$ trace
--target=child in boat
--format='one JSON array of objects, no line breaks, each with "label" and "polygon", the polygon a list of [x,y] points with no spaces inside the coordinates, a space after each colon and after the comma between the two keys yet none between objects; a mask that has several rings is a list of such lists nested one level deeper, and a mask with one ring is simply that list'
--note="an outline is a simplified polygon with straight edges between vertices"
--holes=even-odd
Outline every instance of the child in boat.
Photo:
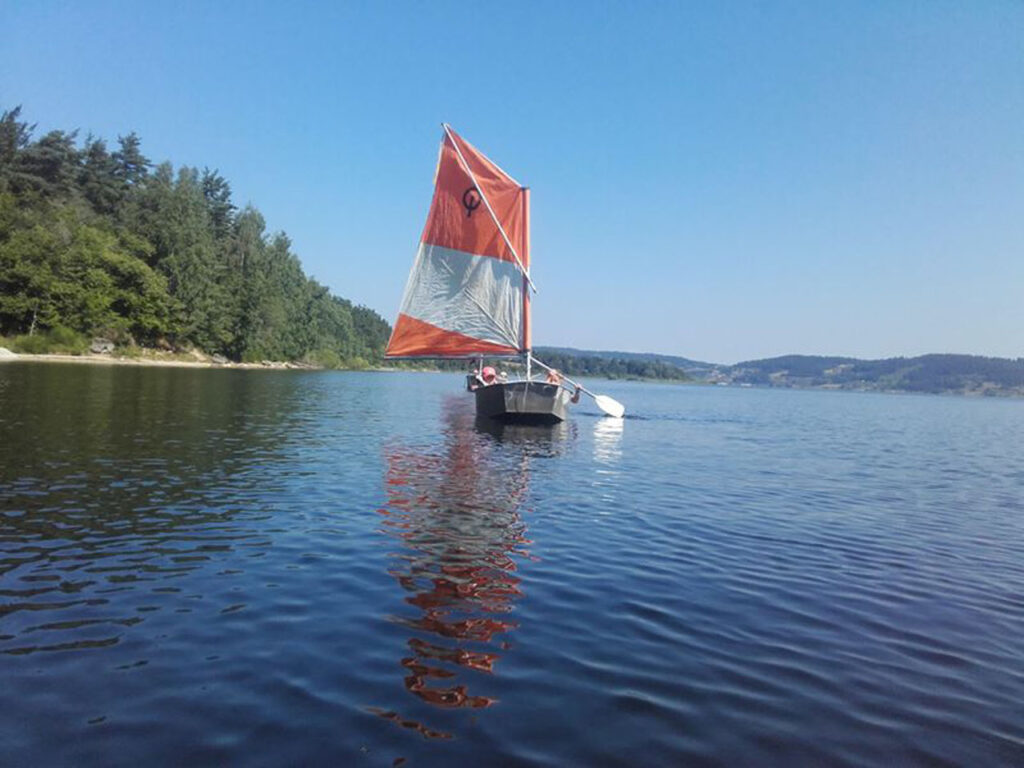
[{"label": "child in boat", "polygon": [[467,389],[472,392],[482,386],[487,386],[495,383],[500,379],[497,372],[492,366],[485,366],[479,372],[475,366],[471,369],[471,373],[467,377]]}]

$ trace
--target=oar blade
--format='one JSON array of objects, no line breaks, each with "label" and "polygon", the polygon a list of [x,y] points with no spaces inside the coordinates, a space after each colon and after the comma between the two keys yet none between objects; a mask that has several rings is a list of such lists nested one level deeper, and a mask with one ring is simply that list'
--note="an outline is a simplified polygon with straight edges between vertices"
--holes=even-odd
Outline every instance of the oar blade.
[{"label": "oar blade", "polygon": [[604,395],[594,395],[595,404],[606,414],[615,418],[623,418],[625,411],[625,406],[611,397]]}]

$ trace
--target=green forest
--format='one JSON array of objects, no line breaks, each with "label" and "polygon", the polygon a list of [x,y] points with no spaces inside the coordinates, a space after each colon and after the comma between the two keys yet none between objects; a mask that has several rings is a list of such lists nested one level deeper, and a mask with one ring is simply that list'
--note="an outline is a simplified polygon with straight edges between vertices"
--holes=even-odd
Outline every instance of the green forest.
[{"label": "green forest", "polygon": [[151,163],[135,133],[119,136],[115,147],[92,135],[80,139],[77,131],[54,130],[34,138],[35,126],[23,120],[19,106],[0,115],[0,336],[18,352],[83,351],[91,337],[109,338],[122,349],[148,347],[174,351],[197,349],[238,361],[288,360],[328,366],[360,367],[379,362],[391,328],[377,313],[336,296],[305,274],[286,234],[270,231],[257,208],[233,204],[230,183],[215,170]]}]

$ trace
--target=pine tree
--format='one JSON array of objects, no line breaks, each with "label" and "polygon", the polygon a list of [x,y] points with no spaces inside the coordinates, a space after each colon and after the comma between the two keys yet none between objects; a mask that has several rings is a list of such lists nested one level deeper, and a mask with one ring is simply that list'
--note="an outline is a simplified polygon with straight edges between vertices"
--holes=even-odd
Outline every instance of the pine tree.
[{"label": "pine tree", "polygon": [[47,200],[69,196],[74,186],[78,172],[79,153],[75,145],[77,131],[69,133],[55,129],[34,142],[30,142],[17,152],[14,159],[12,173],[9,180],[10,187],[15,193],[31,194]]},{"label": "pine tree", "polygon": [[140,148],[141,142],[136,133],[132,132],[125,136],[118,136],[119,150],[113,153],[112,157],[115,163],[115,174],[125,186],[130,187],[137,185],[148,175],[148,170],[151,165],[150,161],[142,154]]},{"label": "pine tree", "polygon": [[88,136],[82,154],[83,160],[78,179],[78,184],[83,194],[95,212],[104,215],[113,214],[124,198],[124,190],[118,178],[116,161],[108,151],[104,141]]},{"label": "pine tree", "polygon": [[211,172],[208,168],[204,168],[201,180],[202,187],[212,225],[217,239],[224,240],[230,233],[236,207],[231,202],[231,191],[229,183],[215,170]]},{"label": "pine tree", "polygon": [[29,144],[35,125],[31,125],[19,120],[22,107],[18,106],[11,110],[4,111],[0,117],[0,193],[10,189],[11,179],[15,172],[15,168],[19,153]]}]

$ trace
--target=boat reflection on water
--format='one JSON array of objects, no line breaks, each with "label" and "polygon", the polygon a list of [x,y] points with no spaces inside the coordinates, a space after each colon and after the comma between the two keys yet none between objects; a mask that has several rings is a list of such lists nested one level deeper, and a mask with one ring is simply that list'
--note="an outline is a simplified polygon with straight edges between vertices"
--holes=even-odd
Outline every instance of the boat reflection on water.
[{"label": "boat reflection on water", "polygon": [[[545,427],[513,426],[476,418],[462,399],[446,403],[443,413],[444,439],[440,446],[424,449],[393,446],[386,451],[388,505],[382,510],[384,531],[401,542],[403,550],[394,554],[391,574],[406,593],[404,602],[416,611],[393,619],[413,632],[407,641],[408,654],[401,659],[405,688],[420,701],[444,709],[491,707],[497,699],[486,693],[485,676],[493,674],[502,654],[510,650],[509,635],[519,626],[511,616],[522,592],[517,563],[529,558],[527,527],[519,511],[527,495],[531,460],[560,453],[574,434],[566,423]],[[430,729],[392,711],[373,709],[376,713],[432,738],[451,738],[451,734]]]},{"label": "boat reflection on water", "polygon": [[565,421],[547,425],[540,425],[505,423],[499,420],[477,416],[472,426],[479,435],[488,435],[496,442],[508,445],[513,452],[519,451],[524,459],[535,457],[552,457],[562,454],[576,435],[576,424]]}]

